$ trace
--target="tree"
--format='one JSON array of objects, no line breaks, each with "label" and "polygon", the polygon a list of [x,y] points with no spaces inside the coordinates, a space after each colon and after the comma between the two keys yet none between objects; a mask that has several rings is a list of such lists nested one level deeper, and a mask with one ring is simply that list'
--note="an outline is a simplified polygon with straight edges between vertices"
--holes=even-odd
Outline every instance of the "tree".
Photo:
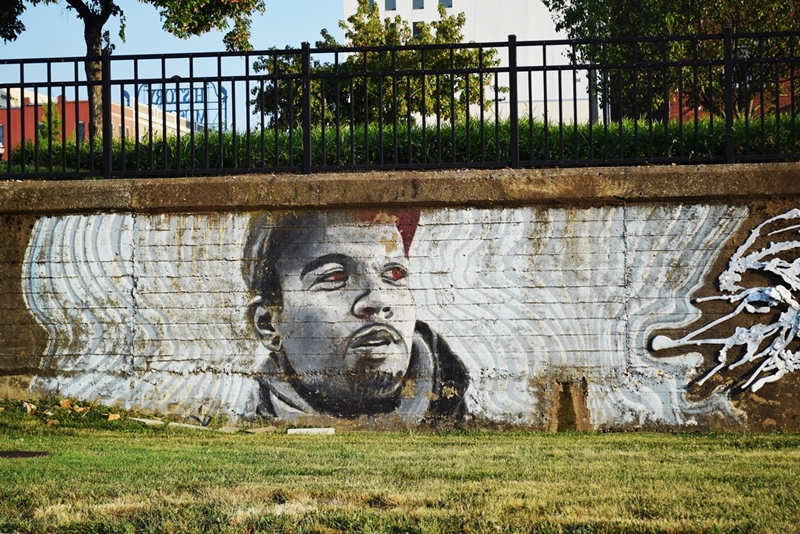
[{"label": "tree", "polygon": [[[347,123],[376,124],[380,119],[389,122],[414,114],[437,117],[443,120],[463,120],[470,104],[489,103],[488,94],[484,89],[491,81],[491,75],[468,71],[498,65],[497,50],[469,48],[423,50],[410,48],[391,51],[362,51],[346,54],[346,59],[338,63],[312,61],[312,122],[317,125],[323,120]],[[407,45],[429,45],[462,43],[462,29],[466,21],[465,14],[448,15],[444,7],[439,4],[439,20],[429,23],[416,23],[413,32],[408,22],[399,17],[381,19],[377,1],[358,0],[357,12],[339,24],[352,48],[401,47]],[[269,125],[285,129],[302,123],[301,91],[292,84],[273,79],[253,91],[255,112],[267,115]],[[257,72],[267,72],[270,76],[287,75],[299,76],[302,68],[301,55],[288,53],[263,56],[254,67]],[[314,44],[318,49],[333,50],[344,47],[324,28],[321,32],[322,39]],[[387,75],[393,72],[420,71],[424,64],[425,71],[444,70],[466,70],[463,74]],[[328,74],[336,77],[322,81]]]},{"label": "tree", "polygon": [[[800,12],[800,0],[542,0],[553,14],[557,30],[566,32],[571,39],[587,39],[625,37],[643,38],[670,35],[684,36],[721,33],[724,26],[731,27],[734,33],[757,32],[772,32],[796,29],[795,15]],[[756,38],[739,36],[733,41],[734,110],[722,110],[722,67],[699,69],[692,66],[680,68],[640,69],[635,77],[632,70],[619,69],[608,76],[606,86],[601,89],[606,102],[621,104],[622,114],[631,116],[634,108],[644,114],[664,105],[664,96],[681,91],[683,102],[692,107],[701,106],[716,112],[730,111],[739,116],[768,111],[762,104],[764,93],[777,97],[792,73],[789,61],[748,64],[739,60],[786,57],[798,44],[793,37]],[[582,44],[576,48],[575,60],[596,63],[624,63],[632,61],[702,61],[723,58],[723,44],[721,40],[705,41],[671,40],[664,42],[615,43],[602,47],[596,44]],[[643,88],[648,94],[635,94],[634,86]],[[650,92],[658,93],[657,97],[650,98]],[[646,78],[655,76],[655,82]]]},{"label": "tree", "polygon": [[[249,41],[251,13],[265,11],[265,0],[140,0],[152,5],[158,10],[163,22],[163,29],[178,37],[185,38],[207,32],[214,29],[222,31],[229,30],[223,39],[227,50],[243,50],[251,48]],[[90,129],[92,137],[102,130],[102,99],[101,95],[102,65],[100,59],[104,49],[113,49],[109,32],[102,29],[111,17],[119,17],[121,22],[119,36],[124,42],[125,36],[125,18],[121,0],[65,0],[68,9],[73,10],[84,23],[84,39],[87,47],[85,71],[89,87]],[[28,3],[33,6],[57,4],[60,0],[3,0],[0,9],[0,38],[7,42],[15,39],[26,29],[20,18]]]},{"label": "tree", "polygon": [[62,128],[62,120],[58,105],[50,101],[46,105],[46,109],[42,115],[40,124],[37,130],[38,143],[41,146],[51,147],[53,143],[61,140]]}]

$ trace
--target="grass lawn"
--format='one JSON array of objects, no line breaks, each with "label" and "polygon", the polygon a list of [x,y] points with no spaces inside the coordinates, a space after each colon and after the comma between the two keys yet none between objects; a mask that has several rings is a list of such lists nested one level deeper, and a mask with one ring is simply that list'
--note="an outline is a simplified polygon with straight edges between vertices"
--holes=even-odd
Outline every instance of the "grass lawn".
[{"label": "grass lawn", "polygon": [[[277,433],[251,435],[151,427],[126,419],[107,421],[108,410],[96,407],[81,413],[55,407],[29,416],[19,410],[20,401],[0,400],[0,450],[49,451],[49,458],[17,459],[0,458],[0,532],[262,532],[800,532],[800,435],[691,434],[566,434],[474,432],[338,433],[334,436],[300,436]],[[47,425],[47,419],[58,419],[60,423]]]}]

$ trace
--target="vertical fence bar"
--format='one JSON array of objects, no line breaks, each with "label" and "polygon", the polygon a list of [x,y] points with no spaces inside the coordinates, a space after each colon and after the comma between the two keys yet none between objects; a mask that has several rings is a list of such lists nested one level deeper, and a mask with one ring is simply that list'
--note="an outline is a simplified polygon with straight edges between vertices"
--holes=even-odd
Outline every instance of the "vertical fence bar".
[{"label": "vertical fence bar", "polygon": [[167,118],[167,104],[166,100],[167,96],[167,87],[166,82],[167,78],[166,73],[166,58],[162,55],[160,59],[161,69],[161,98],[160,119],[162,128],[161,129],[161,141],[163,164],[163,171],[169,171],[169,150],[168,141]]},{"label": "vertical fence bar", "polygon": [[[588,142],[588,157],[590,161],[594,160],[594,141],[593,137],[595,124],[598,122],[599,112],[597,97],[597,93],[596,70],[592,69],[587,69],[589,101],[588,103],[589,109]],[[589,62],[593,64],[594,60]]]},{"label": "vertical fence bar", "polygon": [[725,162],[730,164],[734,162],[734,141],[733,84],[732,31],[731,27],[727,26],[723,28],[724,52],[724,91],[725,121],[726,153]]},{"label": "vertical fence bar", "polygon": [[33,143],[33,168],[35,174],[39,174],[39,158],[41,131],[39,125],[39,117],[40,113],[39,109],[40,105],[38,100],[39,92],[39,87],[34,84],[33,95],[33,105],[32,109],[33,113],[33,128],[34,132]]},{"label": "vertical fence bar", "polygon": [[311,170],[312,153],[311,146],[311,95],[310,72],[310,44],[307,42],[302,42],[302,86],[303,142],[303,157],[302,174],[310,174]]},{"label": "vertical fence bar", "polygon": [[126,167],[126,146],[128,141],[126,116],[127,114],[124,84],[119,85],[120,94],[120,122],[119,131],[120,153],[120,159],[119,172],[124,174]]},{"label": "vertical fence bar", "polygon": [[[273,67],[271,71],[271,75],[273,79],[273,94],[274,98],[273,125],[274,156],[275,168],[280,168],[279,133],[279,121],[280,117],[279,110],[279,100],[278,57],[276,53],[272,58],[273,60]],[[291,114],[292,104],[289,100],[289,124],[293,120]],[[291,79],[288,84],[291,88]],[[291,168],[291,161],[289,165]]]},{"label": "vertical fence bar", "polygon": [[47,73],[47,132],[48,158],[48,172],[51,176],[53,173],[53,113],[52,90],[52,62],[48,61],[46,65]]},{"label": "vertical fence bar", "polygon": [[543,160],[547,161],[550,159],[549,134],[548,101],[548,93],[547,84],[548,80],[546,43],[542,43],[542,73],[543,81],[542,85],[543,91],[543,115],[544,153]]},{"label": "vertical fence bar", "polygon": [[510,127],[510,167],[514,169],[519,169],[519,135],[518,98],[518,90],[517,43],[517,36],[513,34],[508,36],[509,56],[509,81]]},{"label": "vertical fence bar", "polygon": [[[223,131],[222,114],[218,115],[217,132],[217,141],[218,163],[217,168],[221,171],[224,167],[224,155],[223,144],[224,138]],[[222,80],[222,56],[218,54],[216,63],[217,73],[217,109],[222,110],[223,105],[222,96],[222,89],[223,85]],[[291,138],[291,129],[290,131],[290,140]]]},{"label": "vertical fence bar", "polygon": [[789,76],[790,92],[791,134],[792,136],[791,143],[792,148],[791,153],[795,158],[797,154],[797,127],[795,101],[795,54],[794,49],[795,37],[791,35],[789,43],[789,60],[790,74]]},{"label": "vertical fence bar", "polygon": [[[12,103],[11,88],[7,85],[5,89],[6,101],[6,117],[4,131],[2,136],[0,136],[0,144],[4,144],[5,152],[5,158],[7,169],[7,173],[9,176],[13,173],[12,166],[12,158],[13,146],[11,113]],[[63,125],[66,121],[62,120]],[[63,113],[61,117],[65,117]]]},{"label": "vertical fence bar", "polygon": [[[195,157],[196,153],[195,138],[195,132],[197,124],[196,120],[195,103],[194,56],[189,56],[189,85],[190,97],[189,102],[190,110],[189,115],[191,119],[191,123],[189,135],[190,137],[190,161],[188,167],[193,170],[196,168],[196,162]],[[205,88],[203,88],[203,100],[206,100]],[[207,117],[204,116],[203,121],[205,124],[207,121]]]},{"label": "vertical fence bar", "polygon": [[103,178],[107,179],[111,178],[112,172],[112,139],[111,102],[111,81],[110,58],[111,52],[109,48],[103,49],[102,62],[102,102],[101,102],[103,118],[102,126],[103,158]]},{"label": "vertical fence bar", "polygon": [[249,97],[251,88],[250,65],[250,55],[245,53],[245,84],[244,88],[245,102],[246,155],[246,168],[253,168],[252,147],[251,118],[252,111],[251,108],[251,101]]},{"label": "vertical fence bar", "polygon": [[[26,132],[25,125],[26,121],[25,112],[25,91],[24,87],[25,81],[25,64],[20,62],[19,67],[20,73],[19,80],[20,94],[19,98],[20,102],[20,138],[21,160],[21,172],[25,175],[27,162],[26,151]],[[13,147],[11,136],[11,120],[8,121],[9,135],[9,150],[11,151]],[[10,110],[11,107],[9,98],[8,110]],[[77,84],[78,77],[76,72],[75,79]]]},{"label": "vertical fence bar", "polygon": [[369,141],[369,101],[368,86],[370,78],[368,72],[368,52],[364,51],[363,61],[364,75],[363,83],[364,91],[363,95],[364,107],[364,165],[366,169],[370,162]]},{"label": "vertical fence bar", "polygon": [[141,148],[140,125],[140,108],[139,99],[140,89],[138,69],[139,63],[139,59],[134,59],[133,66],[133,87],[136,95],[133,101],[134,109],[133,115],[134,127],[136,171],[141,170]]}]

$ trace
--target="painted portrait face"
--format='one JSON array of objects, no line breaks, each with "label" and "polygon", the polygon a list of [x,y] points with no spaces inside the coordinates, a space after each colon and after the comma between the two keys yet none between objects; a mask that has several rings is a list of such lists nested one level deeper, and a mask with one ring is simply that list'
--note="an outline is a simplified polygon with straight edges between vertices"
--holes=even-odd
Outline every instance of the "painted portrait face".
[{"label": "painted portrait face", "polygon": [[408,283],[409,268],[401,236],[393,223],[375,224],[343,221],[318,227],[301,228],[294,232],[292,242],[287,243],[276,265],[282,296],[282,309],[273,319],[273,326],[281,338],[284,355],[295,374],[293,379],[318,398],[350,400],[355,401],[386,398],[396,393],[409,366],[416,317],[413,299]]}]

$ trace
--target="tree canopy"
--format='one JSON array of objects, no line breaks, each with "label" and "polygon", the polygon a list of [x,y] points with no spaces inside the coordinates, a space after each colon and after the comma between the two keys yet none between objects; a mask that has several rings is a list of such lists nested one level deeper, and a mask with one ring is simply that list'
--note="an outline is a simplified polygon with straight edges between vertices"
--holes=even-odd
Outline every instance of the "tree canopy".
[{"label": "tree canopy", "polygon": [[669,35],[685,35],[721,32],[723,27],[728,26],[735,32],[760,32],[790,30],[796,28],[795,15],[800,7],[800,1],[796,0],[542,0],[552,13],[558,31],[565,31],[570,38],[576,39],[614,37],[639,37]]},{"label": "tree canopy", "polygon": [[[498,65],[497,51],[493,49],[466,48],[425,50],[410,48],[391,52],[370,50],[347,53],[339,63],[312,61],[312,119],[314,123],[335,118],[342,122],[357,123],[376,123],[381,119],[391,121],[412,113],[455,120],[464,118],[470,104],[476,104],[490,95],[483,88],[490,83],[490,75],[477,73],[428,75],[376,75],[381,73],[426,70],[467,70]],[[362,48],[411,45],[454,44],[463,42],[462,30],[466,20],[464,13],[448,15],[444,7],[439,5],[439,19],[430,23],[416,22],[413,27],[400,16],[381,18],[378,2],[359,0],[357,11],[339,24],[350,47]],[[270,125],[277,123],[284,129],[291,123],[300,124],[302,111],[300,91],[276,80],[254,91],[256,112],[268,116]],[[274,75],[297,74],[301,73],[301,57],[296,54],[278,54],[262,57],[255,67],[256,71]],[[315,46],[323,50],[334,50],[344,47],[324,28]],[[325,84],[319,79],[334,71],[343,74],[338,82],[330,80]]]},{"label": "tree canopy", "polygon": [[[570,39],[586,39],[628,37],[685,36],[721,33],[724,27],[730,27],[734,34],[752,32],[774,32],[796,29],[796,14],[800,12],[800,0],[542,0],[553,14],[557,30],[566,32]],[[792,37],[758,37],[738,36],[733,45],[735,95],[733,110],[722,110],[722,68],[699,70],[690,66],[674,69],[643,69],[638,73],[621,69],[609,75],[605,87],[601,87],[601,96],[614,107],[616,94],[618,112],[627,115],[646,114],[663,107],[667,96],[680,92],[688,106],[700,106],[718,112],[733,112],[736,116],[766,111],[761,95],[765,92],[771,94],[770,101],[785,89],[781,88],[790,73],[790,62],[769,60],[786,56],[797,47],[797,39]],[[575,59],[586,62],[600,63],[604,62],[657,61],[705,60],[722,58],[723,42],[719,39],[704,41],[678,40],[654,43],[614,43],[602,48],[592,43],[576,47]],[[760,57],[768,60],[761,64],[741,61]]]},{"label": "tree canopy", "polygon": [[[141,0],[141,2],[153,5],[158,11],[163,22],[163,29],[180,38],[186,38],[213,30],[227,31],[223,39],[227,50],[250,50],[250,27],[252,13],[263,13],[266,7],[264,0]],[[101,40],[93,38],[95,33],[102,32],[102,28],[111,17],[119,17],[122,23],[120,37],[124,42],[125,21],[123,7],[125,0],[62,0],[66,4],[66,8],[75,12],[76,16],[83,21],[87,32],[87,52],[97,52],[88,48]],[[60,0],[3,0],[0,6],[0,38],[7,42],[17,39],[26,28],[21,18],[28,5],[32,6],[58,4]]]},{"label": "tree canopy", "polygon": [[[266,9],[265,0],[140,0],[152,5],[158,10],[163,22],[163,29],[178,37],[186,38],[213,30],[227,31],[223,39],[227,50],[248,50],[252,48],[250,44],[250,26],[252,13],[263,13]],[[126,24],[123,6],[126,0],[63,0],[68,10],[72,10],[84,25],[84,38],[87,48],[85,67],[87,81],[96,82],[89,90],[90,114],[90,128],[93,135],[101,131],[102,123],[101,88],[99,83],[102,75],[99,58],[104,48],[114,49],[108,31],[102,29],[111,17],[118,17],[120,21],[119,38],[124,41]],[[58,4],[60,0],[1,0],[0,5],[0,37],[6,42],[17,39],[26,28],[20,17],[28,6]]]}]

